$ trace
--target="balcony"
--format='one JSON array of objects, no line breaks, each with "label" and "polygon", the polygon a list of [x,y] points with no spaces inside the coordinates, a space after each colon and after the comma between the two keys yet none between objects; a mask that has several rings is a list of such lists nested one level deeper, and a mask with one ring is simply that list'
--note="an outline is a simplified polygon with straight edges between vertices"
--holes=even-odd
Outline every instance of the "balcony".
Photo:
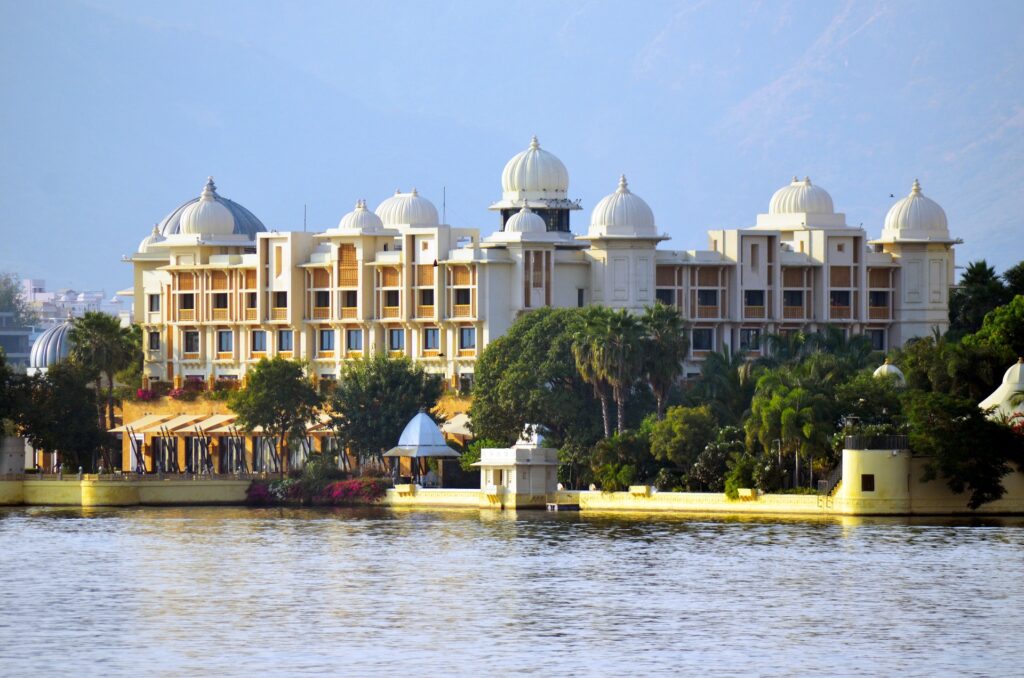
[{"label": "balcony", "polygon": [[180,309],[178,316],[179,321],[195,321],[195,309]]},{"label": "balcony", "polygon": [[329,319],[330,315],[330,307],[314,307],[312,311],[312,318],[316,320],[320,320]]},{"label": "balcony", "polygon": [[801,320],[805,318],[805,312],[803,306],[783,306],[783,319],[794,319]]},{"label": "balcony", "polygon": [[457,352],[457,356],[461,358],[464,357],[472,357],[476,356],[476,348],[470,349],[459,349]]},{"label": "balcony", "polygon": [[744,318],[751,319],[762,319],[766,317],[766,311],[765,306],[744,306]]},{"label": "balcony", "polygon": [[187,351],[182,353],[182,360],[193,361],[199,361],[200,355],[198,351],[193,352]]},{"label": "balcony", "polygon": [[339,268],[339,287],[358,287],[358,268],[354,267],[349,268],[345,267]]},{"label": "balcony", "polygon": [[434,317],[435,309],[434,305],[421,305],[417,307],[416,318],[426,318],[431,319]]},{"label": "balcony", "polygon": [[228,309],[224,308],[215,308],[211,310],[211,319],[215,321],[224,321],[228,320]]},{"label": "balcony", "polygon": [[453,317],[472,317],[472,308],[470,304],[454,304],[453,307]]},{"label": "balcony", "polygon": [[380,318],[400,318],[400,307],[396,306],[386,306],[381,309]]},{"label": "balcony", "polygon": [[249,321],[253,321],[257,320],[257,309],[253,308],[246,308],[244,311],[244,320]]},{"label": "balcony", "polygon": [[341,319],[357,319],[358,311],[357,307],[341,307]]},{"label": "balcony", "polygon": [[874,320],[887,320],[891,319],[890,306],[871,306],[869,309],[869,319]]},{"label": "balcony", "polygon": [[216,360],[221,361],[232,360],[234,356],[232,352],[218,352],[216,355]]},{"label": "balcony", "polygon": [[697,318],[716,318],[720,317],[720,313],[719,306],[716,305],[712,306],[697,305]]},{"label": "balcony", "polygon": [[286,320],[287,318],[288,310],[285,306],[281,308],[274,308],[270,309],[270,320]]},{"label": "balcony", "polygon": [[851,318],[851,306],[836,306],[834,305],[830,307],[830,318],[837,320],[846,320]]},{"label": "balcony", "polygon": [[332,350],[321,350],[317,352],[317,359],[333,359],[335,356],[335,352]]}]

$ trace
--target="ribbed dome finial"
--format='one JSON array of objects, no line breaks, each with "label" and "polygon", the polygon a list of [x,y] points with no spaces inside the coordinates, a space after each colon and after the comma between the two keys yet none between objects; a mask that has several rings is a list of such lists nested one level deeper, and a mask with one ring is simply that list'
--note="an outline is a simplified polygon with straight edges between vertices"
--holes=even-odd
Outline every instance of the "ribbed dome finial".
[{"label": "ribbed dome finial", "polygon": [[618,185],[618,192],[623,193],[629,192],[628,183],[626,178],[624,174],[621,174]]},{"label": "ribbed dome finial", "polygon": [[207,200],[205,201],[213,200],[215,195],[216,187],[213,176],[209,176],[200,196],[200,200]]},{"label": "ribbed dome finial", "polygon": [[536,150],[540,148],[537,136],[533,135],[531,139],[530,145],[529,148],[533,150]]},{"label": "ribbed dome finial", "polygon": [[793,175],[793,176],[790,182],[794,184],[799,183],[799,179],[797,175]]},{"label": "ribbed dome finial", "polygon": [[912,194],[921,194],[921,187],[919,182],[917,178],[915,178],[912,188]]}]

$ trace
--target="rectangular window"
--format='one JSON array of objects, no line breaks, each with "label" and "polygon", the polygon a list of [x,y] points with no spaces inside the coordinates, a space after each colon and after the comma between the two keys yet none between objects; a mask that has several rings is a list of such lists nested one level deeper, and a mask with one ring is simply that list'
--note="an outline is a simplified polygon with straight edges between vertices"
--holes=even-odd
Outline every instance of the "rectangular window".
[{"label": "rectangular window", "polygon": [[400,292],[397,290],[389,290],[384,292],[384,307],[399,307]]},{"label": "rectangular window", "polygon": [[257,292],[250,292],[246,294],[246,308],[255,309],[257,305]]},{"label": "rectangular window", "polygon": [[281,351],[289,352],[293,351],[293,330],[278,330],[278,350]]},{"label": "rectangular window", "polygon": [[851,292],[846,290],[834,290],[830,292],[830,305],[835,306],[846,307],[850,306]]},{"label": "rectangular window", "polygon": [[314,306],[320,308],[329,307],[330,303],[330,293],[327,291],[316,291],[314,294]]},{"label": "rectangular window", "polygon": [[335,334],[334,330],[326,329],[323,329],[319,331],[318,351],[333,351],[335,347]]},{"label": "rectangular window", "polygon": [[886,351],[886,344],[885,329],[868,329],[866,333],[871,343],[872,350],[877,351]]},{"label": "rectangular window", "polygon": [[787,307],[802,307],[804,300],[804,294],[802,290],[783,290],[783,305]]},{"label": "rectangular window", "polygon": [[434,306],[434,289],[428,289],[426,290],[421,290],[419,294],[420,294],[420,306]]},{"label": "rectangular window", "polygon": [[714,338],[713,329],[709,328],[697,328],[692,331],[692,338],[691,343],[693,351],[709,351],[713,350],[713,342]]},{"label": "rectangular window", "polygon": [[404,340],[405,334],[403,329],[388,329],[388,347],[390,351],[404,351]]},{"label": "rectangular window", "polygon": [[183,294],[179,295],[179,309],[184,310],[193,310],[195,307],[195,299],[194,294]]},{"label": "rectangular window", "polygon": [[674,302],[674,291],[671,289],[660,288],[656,290],[656,301],[668,306],[672,306]]},{"label": "rectangular window", "polygon": [[148,348],[151,350],[159,350],[160,346],[160,331],[149,331],[148,334]]},{"label": "rectangular window", "polygon": [[288,295],[286,291],[273,292],[273,308],[286,308],[287,306]]},{"label": "rectangular window", "polygon": [[885,291],[869,291],[869,306],[874,307],[887,307],[889,304],[889,292]]},{"label": "rectangular window", "polygon": [[861,492],[875,492],[875,478],[874,474],[861,474]]},{"label": "rectangular window", "polygon": [[459,346],[460,350],[470,350],[476,348],[476,329],[473,327],[462,327],[459,331]]},{"label": "rectangular window", "polygon": [[583,308],[585,304],[584,289],[582,288],[577,288],[577,307]]},{"label": "rectangular window", "polygon": [[423,350],[439,350],[439,328],[425,328],[423,335]]},{"label": "rectangular window", "polygon": [[697,291],[697,304],[700,306],[718,306],[718,290],[713,290],[701,289]]},{"label": "rectangular window", "polygon": [[469,305],[471,302],[471,291],[467,288],[460,288],[454,290],[455,299],[454,303],[457,305]]},{"label": "rectangular window", "polygon": [[148,294],[148,312],[160,312],[160,294]]},{"label": "rectangular window", "polygon": [[190,354],[199,352],[199,331],[184,331],[183,341],[184,353]]},{"label": "rectangular window", "polygon": [[749,262],[751,271],[758,272],[759,262],[759,244],[751,244],[750,251],[750,262]]},{"label": "rectangular window", "polygon": [[218,353],[225,353],[233,351],[233,332],[230,330],[217,330],[217,349]]},{"label": "rectangular window", "polygon": [[760,339],[761,329],[741,328],[740,331],[740,349],[744,351],[752,351],[759,350],[760,346]]},{"label": "rectangular window", "polygon": [[744,302],[745,306],[763,307],[765,304],[765,294],[764,290],[744,290]]},{"label": "rectangular window", "polygon": [[265,352],[267,343],[266,332],[262,330],[257,330],[252,333],[252,350],[256,352]]},{"label": "rectangular window", "polygon": [[346,331],[346,348],[350,351],[361,351],[363,346],[362,330],[356,329],[350,329]]},{"label": "rectangular window", "polygon": [[212,300],[213,304],[213,308],[218,309],[224,309],[228,308],[228,295],[225,293],[215,293]]},{"label": "rectangular window", "polygon": [[342,291],[342,307],[347,308],[355,308],[358,304],[358,296],[357,291],[352,290]]}]

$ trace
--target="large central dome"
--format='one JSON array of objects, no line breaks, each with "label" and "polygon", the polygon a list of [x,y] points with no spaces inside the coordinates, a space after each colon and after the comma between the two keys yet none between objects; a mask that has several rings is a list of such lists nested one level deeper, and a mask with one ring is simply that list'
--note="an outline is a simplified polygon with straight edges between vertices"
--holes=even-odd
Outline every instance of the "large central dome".
[{"label": "large central dome", "polygon": [[772,196],[769,207],[769,215],[802,213],[811,214],[834,214],[834,208],[832,199],[828,192],[818,186],[813,185],[807,176],[803,181],[794,176],[790,184],[779,189]]},{"label": "large central dome", "polygon": [[397,190],[395,194],[385,200],[376,208],[375,212],[385,226],[394,226],[401,225],[435,227],[439,224],[438,212],[432,202],[420,196],[415,188],[409,193],[403,193]]},{"label": "large central dome", "polygon": [[[182,228],[182,215],[188,216],[190,222],[185,228],[193,228],[200,214],[210,212],[209,216],[217,216],[218,227],[227,228],[227,222],[219,223],[226,217],[220,208],[224,208],[231,218],[230,230],[228,233],[248,235],[251,239],[255,239],[257,233],[267,231],[261,221],[243,206],[218,194],[212,177],[209,177],[201,195],[182,204],[163,219],[158,225],[159,232],[163,237],[188,232]],[[208,194],[207,204],[200,208],[197,204]],[[210,202],[216,203],[216,207],[211,206]],[[196,208],[190,209],[194,204]]]},{"label": "large central dome", "polygon": [[625,176],[621,175],[616,191],[602,199],[593,209],[588,234],[589,238],[612,237],[643,238],[658,238],[653,212],[644,200],[630,191]]},{"label": "large central dome", "polygon": [[534,198],[552,198],[565,199],[569,184],[568,172],[564,164],[553,154],[541,148],[535,135],[528,148],[516,155],[507,162],[502,173],[502,189],[507,199],[516,197],[529,199]]}]

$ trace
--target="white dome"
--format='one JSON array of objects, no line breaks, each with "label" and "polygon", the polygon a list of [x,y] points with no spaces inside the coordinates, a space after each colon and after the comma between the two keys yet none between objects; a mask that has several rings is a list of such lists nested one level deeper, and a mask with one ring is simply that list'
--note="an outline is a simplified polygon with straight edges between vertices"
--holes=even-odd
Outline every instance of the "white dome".
[{"label": "white dome", "polygon": [[235,233],[235,220],[231,211],[215,198],[213,184],[213,178],[209,177],[198,201],[190,204],[182,211],[180,217],[179,232],[184,234],[205,235],[229,235]]},{"label": "white dome", "polygon": [[504,232],[509,233],[542,233],[547,232],[547,227],[544,219],[534,212],[529,207],[524,206],[520,211],[510,217],[506,223],[504,228]]},{"label": "white dome", "polygon": [[1024,390],[1024,357],[1021,358],[1018,358],[1018,362],[1008,368],[1003,377],[1002,384],[1021,386],[1021,390]]},{"label": "white dome", "polygon": [[530,194],[530,197],[565,198],[569,183],[568,171],[563,163],[553,154],[540,148],[537,138],[534,135],[528,149],[517,154],[506,163],[502,175],[502,189],[508,199],[510,194]]},{"label": "white dome", "polygon": [[895,377],[900,385],[905,385],[905,377],[901,370],[890,362],[887,358],[883,365],[879,366],[873,373],[874,378],[888,377],[887,376]]},{"label": "white dome", "polygon": [[365,200],[359,200],[356,204],[354,210],[344,215],[338,225],[337,230],[349,232],[366,233],[375,233],[383,230],[383,222],[375,213],[368,210]]},{"label": "white dome", "polygon": [[161,234],[157,225],[154,225],[152,232],[143,239],[140,243],[138,250],[139,253],[148,253],[150,250],[150,246],[156,243],[164,241],[166,238]]},{"label": "white dome", "polygon": [[834,210],[832,198],[823,188],[813,185],[807,176],[803,181],[794,176],[790,184],[781,188],[775,192],[770,201],[769,208],[769,214],[791,214],[796,213],[819,214],[833,214]]},{"label": "white dome", "polygon": [[910,194],[893,205],[888,212],[885,219],[882,240],[949,240],[949,233],[946,214],[940,206],[922,193],[919,182],[915,179]]},{"label": "white dome", "polygon": [[1018,412],[1024,412],[1024,402],[1015,403],[1018,394],[1024,391],[1024,358],[1019,358],[1017,363],[1011,366],[1005,373],[1001,385],[978,405],[983,410],[994,409],[993,416],[1011,416]]},{"label": "white dome", "polygon": [[592,237],[610,236],[629,237],[657,237],[653,212],[644,200],[630,191],[624,174],[620,178],[617,190],[604,198],[593,208],[588,235]]},{"label": "white dome", "polygon": [[395,194],[382,202],[374,212],[381,220],[384,225],[438,226],[439,222],[438,214],[435,206],[427,199],[419,196],[417,190],[413,189],[411,193],[402,193],[397,190]]}]

